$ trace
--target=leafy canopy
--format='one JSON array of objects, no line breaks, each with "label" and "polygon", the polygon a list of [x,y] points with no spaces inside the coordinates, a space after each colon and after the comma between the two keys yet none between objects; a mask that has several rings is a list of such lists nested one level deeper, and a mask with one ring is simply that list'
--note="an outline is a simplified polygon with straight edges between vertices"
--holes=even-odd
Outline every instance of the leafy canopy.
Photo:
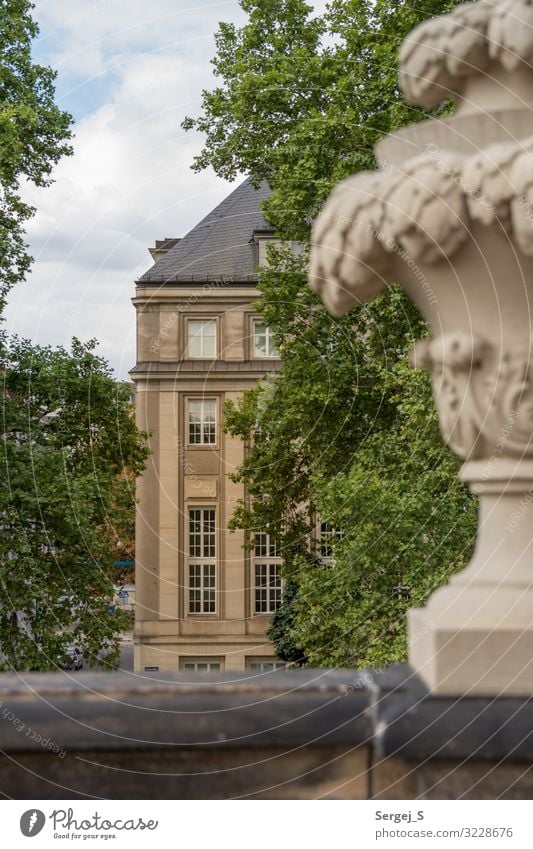
[{"label": "leafy canopy", "polygon": [[32,262],[24,241],[24,226],[35,211],[23,198],[23,190],[26,182],[38,187],[49,185],[52,168],[64,155],[72,152],[69,145],[71,116],[57,107],[54,101],[55,71],[33,62],[31,50],[32,40],[38,35],[38,27],[30,15],[34,5],[26,0],[0,0],[0,312],[11,286],[23,280]]},{"label": "leafy canopy", "polygon": [[0,660],[3,668],[47,670],[57,668],[58,659],[69,644],[79,643],[90,659],[100,654],[111,666],[118,661],[119,636],[128,624],[124,615],[109,610],[113,597],[114,561],[132,557],[123,545],[131,536],[131,522],[134,511],[134,479],[143,469],[147,453],[145,437],[134,424],[130,386],[115,381],[106,362],[95,354],[96,343],[72,342],[72,351],[35,346],[14,338],[3,350],[2,458],[3,468],[0,478],[0,512],[2,528],[0,543]]},{"label": "leafy canopy", "polygon": [[[246,485],[248,496],[236,509],[232,524],[250,531],[267,530],[280,538],[287,590],[281,610],[274,616],[271,634],[281,657],[299,662],[305,657],[314,664],[378,665],[406,658],[405,613],[463,565],[472,545],[476,515],[472,499],[456,478],[457,462],[441,443],[427,376],[411,370],[406,359],[414,341],[427,332],[419,314],[394,285],[372,303],[360,306],[339,320],[332,320],[306,284],[306,251],[298,258],[282,248],[270,249],[270,265],[260,273],[261,311],[275,334],[284,364],[280,374],[245,393],[240,404],[226,406],[226,429],[250,443],[245,461],[234,477]],[[210,166],[220,175],[232,179],[242,172],[268,182],[273,192],[263,208],[284,241],[298,240],[308,247],[311,223],[334,184],[351,173],[375,167],[374,146],[383,135],[422,118],[426,113],[406,105],[397,84],[397,52],[408,30],[428,16],[449,11],[457,0],[333,0],[322,16],[313,15],[311,6],[301,0],[240,0],[249,20],[242,28],[220,24],[214,66],[220,85],[203,96],[202,115],[183,124],[206,135],[204,147],[194,164],[196,170]],[[319,541],[311,544],[320,518],[344,533],[327,562],[318,563]],[[450,109],[443,103],[438,115]]]}]

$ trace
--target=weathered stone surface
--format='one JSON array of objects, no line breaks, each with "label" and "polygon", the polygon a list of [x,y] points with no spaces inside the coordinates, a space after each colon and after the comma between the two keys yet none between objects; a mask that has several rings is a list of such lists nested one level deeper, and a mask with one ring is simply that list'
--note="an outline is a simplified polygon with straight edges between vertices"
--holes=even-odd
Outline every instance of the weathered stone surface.
[{"label": "weathered stone surface", "polygon": [[378,758],[396,757],[415,762],[424,762],[428,760],[454,760],[457,764],[467,759],[495,763],[509,759],[519,764],[533,763],[533,698],[455,697],[433,695],[408,666],[399,665],[372,679],[372,715],[375,751]]},{"label": "weathered stone surface", "polygon": [[61,674],[4,675],[0,677],[0,749],[11,751],[37,751],[42,748],[36,734],[67,750],[135,750],[143,748],[204,746],[219,748],[301,746],[351,746],[363,744],[372,736],[368,714],[369,695],[363,689],[349,699],[346,694],[355,673],[324,670],[287,672],[283,671],[260,677],[249,673],[219,673],[215,674],[167,673],[164,680],[155,673],[147,673],[141,678],[125,673],[90,673],[75,677]]},{"label": "weathered stone surface", "polygon": [[152,750],[120,752],[70,751],[62,760],[52,754],[41,755],[26,753],[0,757],[0,793],[8,798],[23,799],[74,799],[78,798],[123,799],[363,799],[367,798],[367,753],[365,749],[323,746],[288,749],[277,748],[206,749]]},{"label": "weathered stone surface", "polygon": [[125,673],[0,675],[0,792],[11,798],[302,798],[365,798],[367,794],[368,745],[372,735],[368,712],[369,694],[363,689],[348,698],[347,691],[354,678],[354,672],[316,671],[278,672],[259,679],[255,674],[170,674],[160,681],[155,673],[138,678]]},{"label": "weathered stone surface", "polygon": [[447,761],[429,761],[421,763],[407,761],[400,758],[390,758],[379,762],[374,766],[373,775],[374,799],[476,800],[520,800],[533,798],[533,773],[530,765],[507,763],[486,763]]},{"label": "weathered stone surface", "polygon": [[1,675],[0,683],[0,793],[11,798],[173,798],[186,799],[277,798],[281,799],[440,798],[531,798],[530,766],[533,762],[533,699],[452,698],[433,695],[408,666],[395,666],[384,672],[309,670],[276,673],[261,681],[255,674],[169,675],[166,681],[153,674],[140,678],[125,673]]}]

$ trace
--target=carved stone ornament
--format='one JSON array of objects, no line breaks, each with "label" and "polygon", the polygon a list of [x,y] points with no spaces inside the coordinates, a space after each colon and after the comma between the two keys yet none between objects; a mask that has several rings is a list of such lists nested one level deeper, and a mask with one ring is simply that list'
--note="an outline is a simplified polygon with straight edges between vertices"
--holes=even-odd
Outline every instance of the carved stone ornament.
[{"label": "carved stone ornament", "polygon": [[426,154],[406,161],[398,173],[365,172],[344,181],[336,187],[318,217],[314,227],[309,280],[332,314],[340,317],[357,303],[377,295],[391,278],[393,267],[392,259],[401,252],[417,263],[433,264],[453,256],[469,238],[473,222],[503,227],[512,237],[525,254],[533,256],[533,137],[517,142],[494,145],[469,158],[429,146]]},{"label": "carved stone ornament", "polygon": [[313,231],[309,280],[332,314],[339,316],[360,302],[374,297],[391,281],[400,284],[422,312],[432,335],[415,346],[414,362],[430,371],[444,440],[466,461],[460,475],[479,497],[480,520],[475,555],[468,567],[432,595],[424,607],[409,611],[409,663],[434,692],[450,694],[533,694],[533,35],[533,0],[479,0],[456,8],[451,14],[429,20],[410,33],[401,52],[400,81],[408,101],[431,108],[451,95],[458,104],[454,115],[441,119],[429,119],[385,138],[376,149],[384,170],[352,176],[336,187],[317,219]]},{"label": "carved stone ornament", "polygon": [[430,372],[435,394],[438,399],[440,427],[445,440],[459,456],[473,460],[496,455],[521,457],[533,456],[533,353],[524,352],[520,355],[504,353],[484,339],[462,333],[452,333],[433,339],[424,339],[417,343],[412,356],[413,364]]},{"label": "carved stone ornament", "polygon": [[463,78],[472,76],[475,71],[486,71],[490,62],[499,63],[506,71],[514,71],[521,63],[533,61],[533,5],[530,0],[481,0],[462,5],[447,15],[428,20],[413,30],[404,42],[400,55],[400,84],[407,100],[411,103],[430,108],[437,106],[443,99],[460,91]]}]

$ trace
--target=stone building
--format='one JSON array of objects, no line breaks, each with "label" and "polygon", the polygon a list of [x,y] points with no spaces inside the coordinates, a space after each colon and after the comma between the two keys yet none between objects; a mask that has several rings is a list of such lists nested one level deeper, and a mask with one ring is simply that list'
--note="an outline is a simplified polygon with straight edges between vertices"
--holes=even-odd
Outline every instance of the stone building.
[{"label": "stone building", "polygon": [[257,535],[253,549],[246,548],[242,532],[228,533],[227,524],[244,490],[227,476],[243,461],[245,445],[223,432],[224,401],[237,399],[243,391],[280,366],[272,335],[257,312],[257,268],[266,259],[266,243],[275,236],[260,212],[260,202],[269,194],[267,186],[256,190],[247,179],[182,239],[161,239],[151,251],[155,264],[137,281],[134,302],[137,314],[137,364],[130,374],[136,385],[137,425],[151,432],[152,457],[139,485],[136,531],[136,605],[135,670],[270,670],[278,662],[265,631],[281,596],[280,560],[274,543],[265,535]]}]

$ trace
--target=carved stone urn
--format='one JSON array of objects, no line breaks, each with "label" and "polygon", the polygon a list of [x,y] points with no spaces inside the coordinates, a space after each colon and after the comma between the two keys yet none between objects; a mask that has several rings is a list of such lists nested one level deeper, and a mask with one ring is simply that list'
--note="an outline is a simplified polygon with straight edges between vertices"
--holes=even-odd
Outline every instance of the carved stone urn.
[{"label": "carved stone urn", "polygon": [[444,439],[465,461],[460,475],[479,497],[479,528],[475,556],[467,568],[431,596],[425,607],[409,611],[409,663],[433,692],[449,694],[533,694],[533,29],[533,0],[480,0],[456,8],[451,14],[429,20],[413,31],[403,45],[400,57],[400,84],[409,102],[431,108],[450,96],[457,105],[451,118],[427,120],[387,137],[376,147],[380,171],[359,174],[338,185],[325,205],[314,228],[309,282],[335,316],[341,315],[356,304],[374,297],[390,282],[398,282],[422,312],[432,336],[416,345],[414,363],[430,371]]}]

